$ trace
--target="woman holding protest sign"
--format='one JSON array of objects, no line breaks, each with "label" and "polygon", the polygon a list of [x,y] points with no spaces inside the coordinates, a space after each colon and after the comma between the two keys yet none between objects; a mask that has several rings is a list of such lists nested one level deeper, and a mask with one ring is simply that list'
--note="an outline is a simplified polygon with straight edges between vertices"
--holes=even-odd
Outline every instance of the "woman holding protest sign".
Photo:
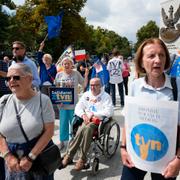
[{"label": "woman holding protest sign", "polygon": [[[170,65],[170,59],[168,50],[166,46],[163,41],[157,38],[152,38],[144,41],[140,46],[137,51],[135,60],[136,68],[138,71],[138,73],[146,73],[145,77],[134,80],[131,85],[131,89],[130,96],[142,98],[147,99],[152,99],[155,101],[171,101],[176,100],[174,90],[175,86],[171,82],[170,78],[163,72],[168,69]],[[128,149],[126,149],[126,145],[132,140],[126,139],[127,135],[127,126],[123,130],[122,139],[121,152],[121,156],[123,164],[124,165],[121,180],[143,180],[147,172],[136,167],[135,166],[136,163],[132,161],[132,154],[128,153]],[[164,165],[165,168],[162,173],[151,172],[151,176],[153,180],[166,180],[164,179],[174,180],[179,173],[180,167],[180,143],[176,139],[177,143],[177,148],[176,153],[171,161]],[[138,137],[136,137],[137,143],[146,145],[150,145],[144,138],[138,141]],[[179,129],[180,121],[180,117],[178,113],[178,127]],[[170,127],[170,123],[164,125],[168,128]],[[176,92],[179,92],[179,88],[180,87],[176,88]],[[177,86],[179,86],[179,80],[175,80],[177,81]],[[155,164],[151,163],[152,169]],[[140,149],[141,153],[145,153]],[[150,151],[149,149],[146,151]]]},{"label": "woman holding protest sign", "polygon": [[55,80],[55,84],[57,87],[66,88],[73,88],[74,92],[74,99],[72,104],[64,103],[60,104],[59,118],[60,120],[60,149],[63,149],[64,147],[64,141],[68,141],[69,139],[69,127],[73,118],[74,113],[74,109],[76,104],[78,100],[78,86],[79,84],[83,86],[84,86],[87,84],[88,78],[88,70],[86,70],[84,79],[78,71],[73,70],[74,63],[72,59],[69,57],[65,57],[62,61],[61,63],[63,67],[63,71],[57,73]]}]

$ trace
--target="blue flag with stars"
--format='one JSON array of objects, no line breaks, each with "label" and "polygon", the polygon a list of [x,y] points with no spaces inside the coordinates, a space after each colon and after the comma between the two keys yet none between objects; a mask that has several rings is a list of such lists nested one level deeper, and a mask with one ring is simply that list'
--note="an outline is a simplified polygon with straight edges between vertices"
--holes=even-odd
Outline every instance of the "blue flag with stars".
[{"label": "blue flag with stars", "polygon": [[180,55],[175,61],[175,62],[172,67],[170,71],[170,76],[175,77],[180,77]]},{"label": "blue flag with stars", "polygon": [[48,39],[51,39],[56,37],[59,36],[62,24],[62,22],[63,14],[64,14],[62,10],[58,16],[45,16],[45,20],[48,26]]}]

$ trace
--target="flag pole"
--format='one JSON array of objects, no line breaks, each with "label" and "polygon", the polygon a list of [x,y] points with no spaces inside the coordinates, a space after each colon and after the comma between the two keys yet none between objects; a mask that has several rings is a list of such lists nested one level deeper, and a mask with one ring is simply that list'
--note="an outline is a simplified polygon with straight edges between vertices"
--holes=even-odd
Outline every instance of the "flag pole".
[{"label": "flag pole", "polygon": [[43,41],[44,42],[45,42],[48,36],[48,33],[47,33]]},{"label": "flag pole", "polygon": [[87,55],[85,58],[85,65],[87,69]]}]

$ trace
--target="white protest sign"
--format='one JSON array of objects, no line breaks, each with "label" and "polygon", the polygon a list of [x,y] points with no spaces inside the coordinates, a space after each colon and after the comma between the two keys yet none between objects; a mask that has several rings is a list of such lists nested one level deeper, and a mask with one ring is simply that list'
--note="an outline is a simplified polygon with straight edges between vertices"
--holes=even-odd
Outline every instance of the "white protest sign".
[{"label": "white protest sign", "polygon": [[137,97],[126,97],[125,102],[126,102],[125,107],[125,122],[126,132],[127,150],[132,160],[136,167],[142,170],[148,171],[156,173],[162,173],[167,164],[173,159],[175,155],[176,143],[177,132],[178,116],[178,102],[172,101],[159,101]]}]

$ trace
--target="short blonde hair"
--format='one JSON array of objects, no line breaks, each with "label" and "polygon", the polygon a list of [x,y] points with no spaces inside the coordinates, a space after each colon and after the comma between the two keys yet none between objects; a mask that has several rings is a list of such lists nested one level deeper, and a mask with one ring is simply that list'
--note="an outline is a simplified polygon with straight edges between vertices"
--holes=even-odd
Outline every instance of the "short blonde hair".
[{"label": "short blonde hair", "polygon": [[62,61],[61,62],[62,66],[63,64],[63,63],[66,59],[66,61],[70,61],[74,67],[74,62],[72,58],[68,57],[64,57]]}]

